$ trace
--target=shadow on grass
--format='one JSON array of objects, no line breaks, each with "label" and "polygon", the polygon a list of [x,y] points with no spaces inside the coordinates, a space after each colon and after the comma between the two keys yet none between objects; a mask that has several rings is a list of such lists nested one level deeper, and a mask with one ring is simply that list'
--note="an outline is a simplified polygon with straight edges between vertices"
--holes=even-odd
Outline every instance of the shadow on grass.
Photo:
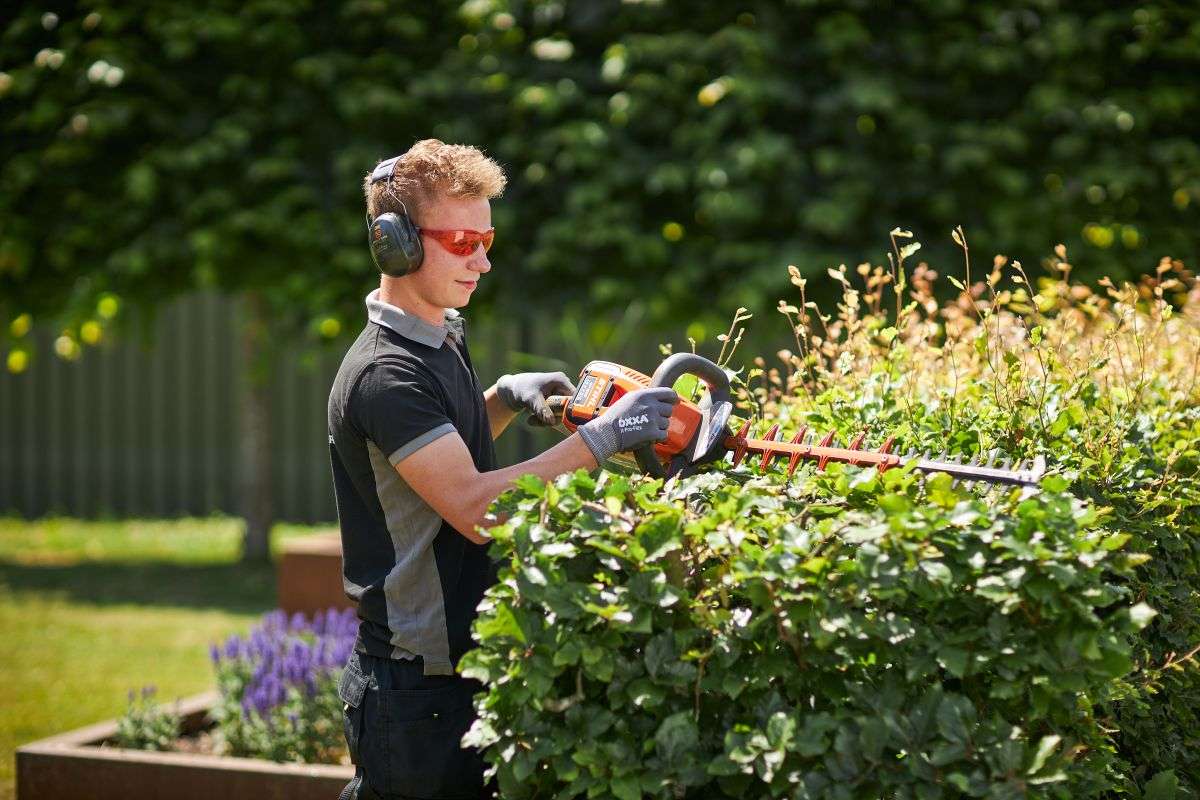
[{"label": "shadow on grass", "polygon": [[0,561],[0,586],[17,593],[34,593],[47,598],[58,597],[73,602],[107,605],[133,604],[137,605],[221,610],[232,613],[255,614],[276,606],[274,565],[214,564],[183,564],[176,562],[84,562],[68,565],[27,565]]}]

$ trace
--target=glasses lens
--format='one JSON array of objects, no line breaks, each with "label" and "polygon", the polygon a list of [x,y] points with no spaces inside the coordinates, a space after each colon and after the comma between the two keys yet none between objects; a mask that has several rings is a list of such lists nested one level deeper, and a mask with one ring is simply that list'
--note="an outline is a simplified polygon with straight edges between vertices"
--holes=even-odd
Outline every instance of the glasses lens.
[{"label": "glasses lens", "polygon": [[424,229],[422,233],[436,239],[447,251],[457,256],[468,256],[474,253],[482,242],[485,252],[490,248],[494,235],[494,229],[483,232],[468,230],[449,230],[443,231]]},{"label": "glasses lens", "polygon": [[471,231],[458,230],[453,233],[453,242],[450,249],[453,254],[460,256],[470,255],[478,247],[479,241],[478,235]]}]

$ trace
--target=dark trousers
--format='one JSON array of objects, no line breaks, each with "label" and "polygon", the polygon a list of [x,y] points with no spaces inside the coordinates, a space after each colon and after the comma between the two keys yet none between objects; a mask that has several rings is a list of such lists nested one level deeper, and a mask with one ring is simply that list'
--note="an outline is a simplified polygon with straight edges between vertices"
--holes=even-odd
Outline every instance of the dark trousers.
[{"label": "dark trousers", "polygon": [[356,776],[343,791],[340,800],[477,800],[494,796],[483,784],[484,761],[476,750],[463,748],[459,741],[475,719],[472,696],[482,689],[480,682],[458,676],[423,676],[423,660],[395,660],[354,652],[346,665],[338,692],[344,704],[344,726],[351,757],[356,766]]}]

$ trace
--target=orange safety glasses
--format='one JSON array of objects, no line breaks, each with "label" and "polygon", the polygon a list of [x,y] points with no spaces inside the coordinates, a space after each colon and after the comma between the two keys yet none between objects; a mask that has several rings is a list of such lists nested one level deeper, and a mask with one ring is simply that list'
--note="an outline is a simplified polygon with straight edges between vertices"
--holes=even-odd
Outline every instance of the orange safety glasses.
[{"label": "orange safety glasses", "polygon": [[429,236],[437,241],[447,251],[457,256],[469,256],[482,244],[485,252],[489,251],[494,238],[494,227],[482,232],[464,229],[452,230],[436,230],[424,228],[420,228],[420,233]]}]

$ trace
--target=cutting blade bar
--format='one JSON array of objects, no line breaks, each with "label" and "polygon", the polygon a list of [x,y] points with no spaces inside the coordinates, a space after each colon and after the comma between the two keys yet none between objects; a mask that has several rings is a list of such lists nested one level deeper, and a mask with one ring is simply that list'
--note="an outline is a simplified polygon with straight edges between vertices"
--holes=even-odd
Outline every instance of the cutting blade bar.
[{"label": "cutting blade bar", "polygon": [[1040,456],[1027,466],[1021,465],[1014,469],[991,466],[995,459],[994,455],[985,463],[959,463],[941,458],[929,458],[927,453],[921,456],[890,453],[893,439],[889,438],[882,447],[875,451],[859,449],[864,438],[861,434],[855,438],[849,447],[834,447],[832,433],[828,434],[817,444],[802,441],[800,435],[789,441],[776,440],[777,427],[764,439],[752,439],[745,436],[750,426],[747,422],[738,433],[726,437],[724,445],[733,455],[733,463],[736,467],[748,454],[761,456],[760,469],[764,470],[771,461],[780,456],[790,456],[787,471],[790,476],[801,460],[816,460],[821,470],[830,460],[860,466],[873,466],[882,471],[911,463],[918,469],[925,473],[945,472],[957,480],[986,482],[1026,486],[1037,486],[1046,469],[1045,460]]}]

